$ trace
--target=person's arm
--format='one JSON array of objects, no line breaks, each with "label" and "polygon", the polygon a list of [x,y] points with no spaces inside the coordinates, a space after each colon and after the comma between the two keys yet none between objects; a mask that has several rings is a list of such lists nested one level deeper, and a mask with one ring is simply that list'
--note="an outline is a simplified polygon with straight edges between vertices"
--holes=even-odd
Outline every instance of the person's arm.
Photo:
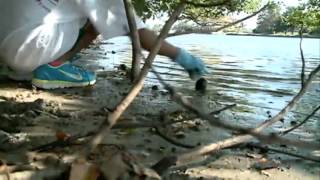
[{"label": "person's arm", "polygon": [[[194,56],[192,54],[185,50],[174,46],[166,41],[164,41],[160,49],[159,54],[162,55],[169,57],[171,59],[176,62],[184,68],[189,74],[190,78],[194,79],[198,79],[199,78],[208,72],[204,64],[201,59]],[[140,41],[141,43],[142,48],[143,48],[149,51],[152,49],[156,41],[157,37],[156,33],[152,31],[145,28],[139,30]]]},{"label": "person's arm", "polygon": [[[143,48],[149,51],[152,49],[156,41],[157,37],[156,33],[153,31],[145,28],[143,29],[139,29],[138,33],[139,31],[140,40],[142,48]],[[160,55],[166,56],[174,60],[177,57],[178,53],[178,48],[174,46],[166,41],[164,41],[159,52]]]}]

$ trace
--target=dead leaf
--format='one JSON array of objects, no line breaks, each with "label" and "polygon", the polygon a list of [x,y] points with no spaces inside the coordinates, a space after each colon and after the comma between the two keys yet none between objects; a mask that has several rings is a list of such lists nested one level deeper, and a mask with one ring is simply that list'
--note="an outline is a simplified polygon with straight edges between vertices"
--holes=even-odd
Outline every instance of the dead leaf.
[{"label": "dead leaf", "polygon": [[56,139],[58,140],[65,141],[68,137],[69,139],[70,135],[62,131],[57,131],[55,137],[56,135]]},{"label": "dead leaf", "polygon": [[100,175],[99,170],[97,166],[88,162],[84,162],[83,160],[79,160],[79,161],[74,162],[71,167],[71,170],[69,180],[96,180]]},{"label": "dead leaf", "polygon": [[5,175],[7,180],[10,180],[10,175],[9,170],[6,163],[4,161],[0,160],[0,175],[3,174]]}]

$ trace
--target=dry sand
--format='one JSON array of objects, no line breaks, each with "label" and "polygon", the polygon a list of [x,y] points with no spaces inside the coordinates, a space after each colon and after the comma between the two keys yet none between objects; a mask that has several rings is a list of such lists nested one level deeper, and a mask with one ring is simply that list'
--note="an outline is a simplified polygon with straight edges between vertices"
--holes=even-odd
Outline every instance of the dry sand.
[{"label": "dry sand", "polygon": [[[121,71],[116,72],[104,72],[99,75],[98,83],[92,87],[72,89],[52,90],[48,91],[33,89],[29,83],[17,83],[2,77],[0,87],[0,104],[2,110],[11,103],[13,112],[1,112],[5,117],[9,116],[9,120],[1,119],[1,129],[10,133],[14,138],[19,137],[13,144],[1,143],[0,148],[7,150],[0,152],[0,160],[9,164],[32,164],[37,166],[39,170],[29,170],[10,174],[11,179],[44,179],[49,176],[53,179],[62,179],[63,165],[48,166],[30,162],[30,155],[27,150],[56,140],[56,133],[60,131],[70,135],[85,134],[97,128],[105,118],[105,109],[112,109],[128,91],[130,84]],[[320,176],[320,164],[269,152],[262,154],[257,150],[236,148],[219,152],[208,157],[203,161],[197,161],[183,167],[173,167],[164,179],[278,179],[282,180],[291,179],[313,179],[318,180]],[[152,129],[148,128],[134,129],[114,130],[111,136],[107,138],[104,143],[111,144],[120,144],[137,157],[144,166],[149,167],[164,156],[185,151],[185,149],[174,146],[157,136]],[[148,85],[121,118],[122,122],[159,121],[160,117],[160,111],[166,112],[174,120],[186,119],[191,116],[183,111],[180,107],[170,100],[168,93],[162,89],[154,90]],[[163,129],[163,132],[183,143],[197,145],[213,142],[232,136],[232,134],[210,126],[207,122],[191,118],[189,121],[172,125]],[[72,159],[72,155],[84,146],[78,145],[65,148],[60,148],[50,151],[50,156],[58,156],[66,161]],[[30,106],[21,112],[17,104],[25,102],[32,102],[38,99],[43,99],[41,112]],[[218,105],[206,103],[207,96],[199,96],[191,100],[197,105],[208,109],[218,108]],[[262,161],[270,164],[270,169],[265,167],[259,170]],[[227,111],[220,116],[231,118]],[[6,174],[0,174],[0,180],[6,179]],[[289,151],[297,152],[296,148]]]}]

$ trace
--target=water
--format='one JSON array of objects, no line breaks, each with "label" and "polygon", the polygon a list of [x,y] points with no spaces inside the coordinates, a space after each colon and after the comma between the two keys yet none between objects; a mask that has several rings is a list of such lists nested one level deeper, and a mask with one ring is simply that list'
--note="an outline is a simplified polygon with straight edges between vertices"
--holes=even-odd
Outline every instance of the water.
[{"label": "water", "polygon": [[[227,104],[236,103],[238,106],[232,110],[235,118],[230,121],[236,121],[240,125],[251,127],[260,123],[268,117],[267,110],[273,115],[286,105],[299,90],[300,86],[301,58],[299,48],[299,38],[292,38],[255,37],[245,36],[209,35],[184,35],[170,38],[168,41],[178,46],[186,49],[202,59],[208,67],[210,74],[205,77],[209,82],[208,89],[208,93],[214,101]],[[87,57],[97,59],[97,65],[104,67],[115,66],[122,63],[130,65],[131,51],[128,39],[122,37],[107,41],[115,44],[102,43],[97,47],[85,51]],[[190,95],[194,94],[194,82],[190,80],[187,74],[176,64],[163,57],[158,57],[155,62],[154,66],[168,82],[183,92]],[[305,96],[298,107],[286,117],[285,123],[278,123],[273,126],[273,130],[282,130],[290,127],[292,121],[302,121],[316,106],[320,104],[320,77],[319,73],[316,80],[313,84],[311,89]],[[308,73],[320,63],[320,39],[304,39],[303,46],[306,62],[306,72]],[[293,134],[307,140],[319,140],[320,134],[318,130],[320,127],[320,113],[318,112],[306,125],[299,129],[294,131]],[[158,84],[157,78],[150,74],[147,81],[152,84]],[[116,54],[109,53],[114,50]]]}]

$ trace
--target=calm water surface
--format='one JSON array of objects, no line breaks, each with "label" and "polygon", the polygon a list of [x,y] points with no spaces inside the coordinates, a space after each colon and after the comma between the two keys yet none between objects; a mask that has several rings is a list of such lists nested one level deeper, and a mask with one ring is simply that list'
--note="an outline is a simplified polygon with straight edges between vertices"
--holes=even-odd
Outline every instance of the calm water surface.
[{"label": "calm water surface", "polygon": [[[286,105],[299,90],[300,84],[301,61],[299,47],[299,38],[291,38],[254,37],[246,36],[207,35],[187,35],[169,38],[169,41],[174,44],[190,51],[195,55],[203,59],[211,73],[205,77],[209,82],[208,93],[214,101],[227,104],[235,103],[239,105],[232,111],[237,117],[232,120],[244,126],[252,126],[257,124],[266,119],[268,110],[273,115]],[[131,52],[129,42],[127,38],[121,37],[102,43],[97,47],[89,49],[84,52],[86,59],[93,59],[98,60],[98,66],[107,67],[112,67],[122,63],[130,65]],[[155,62],[155,67],[163,76],[170,83],[181,91],[191,95],[194,94],[194,82],[189,79],[186,73],[178,66],[174,63],[163,57],[158,57]],[[320,104],[320,74],[318,74],[317,79],[313,84],[311,89],[304,97],[301,104],[292,112],[287,116],[284,124],[279,123],[272,127],[275,131],[290,127],[290,122],[295,121],[302,121],[316,106]],[[320,63],[320,39],[304,39],[303,45],[306,62],[306,71],[309,72]],[[320,140],[320,112],[307,124],[303,127],[293,132],[293,135],[309,140]],[[147,81],[152,84],[158,84],[156,78],[150,74]],[[114,50],[116,54],[109,53]]]}]

